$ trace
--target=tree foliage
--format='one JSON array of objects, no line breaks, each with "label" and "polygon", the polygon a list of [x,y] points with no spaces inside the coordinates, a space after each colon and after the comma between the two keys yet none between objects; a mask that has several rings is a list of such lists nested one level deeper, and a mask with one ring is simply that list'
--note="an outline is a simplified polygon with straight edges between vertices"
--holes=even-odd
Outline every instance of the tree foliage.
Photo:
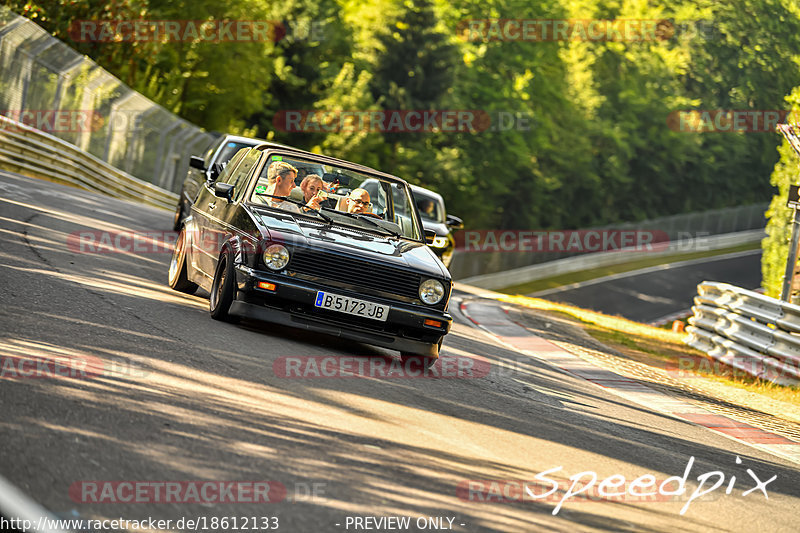
[{"label": "tree foliage", "polygon": [[[33,0],[5,2],[98,62],[140,92],[205,129],[246,132],[371,165],[442,192],[452,213],[461,214],[471,228],[576,228],[763,201],[773,194],[768,177],[778,159],[779,136],[771,132],[688,132],[674,116],[684,110],[770,110],[786,108],[785,96],[800,83],[800,11],[794,0],[673,0],[669,1],[529,0],[289,0],[279,3],[262,0],[74,0]],[[285,33],[267,42],[79,42],[72,39],[70,25],[82,20],[276,20]],[[347,111],[436,110],[471,110],[491,121],[472,131],[387,132],[368,130],[282,131],[275,118],[287,110]],[[469,20],[603,19],[660,21],[655,38],[619,40],[506,40],[469,34]],[[772,175],[772,186],[782,187],[792,163],[785,159]],[[777,238],[782,220],[773,206],[771,228]]]}]

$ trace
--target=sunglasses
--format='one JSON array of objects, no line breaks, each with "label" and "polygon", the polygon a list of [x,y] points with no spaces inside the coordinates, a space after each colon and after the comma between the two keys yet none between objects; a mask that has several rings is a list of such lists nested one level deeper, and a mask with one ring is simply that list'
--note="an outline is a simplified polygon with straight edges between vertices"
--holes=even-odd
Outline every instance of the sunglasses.
[{"label": "sunglasses", "polygon": [[360,199],[357,199],[349,198],[349,200],[358,205],[372,206],[371,202],[364,201]]}]

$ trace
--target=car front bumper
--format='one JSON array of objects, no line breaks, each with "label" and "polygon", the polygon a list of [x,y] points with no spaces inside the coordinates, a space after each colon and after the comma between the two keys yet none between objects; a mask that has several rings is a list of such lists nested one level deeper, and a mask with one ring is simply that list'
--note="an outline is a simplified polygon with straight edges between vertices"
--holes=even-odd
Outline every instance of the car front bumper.
[{"label": "car front bumper", "polygon": [[[438,357],[438,344],[451,328],[452,318],[448,313],[403,302],[392,301],[377,297],[367,296],[339,288],[319,285],[303,280],[274,275],[242,265],[236,265],[237,294],[230,310],[231,314],[328,334],[364,343],[431,357]],[[387,321],[379,321],[315,307],[314,303],[319,290],[321,290],[390,306]],[[257,282],[275,283],[275,291],[268,291],[257,288]],[[441,322],[441,327],[425,326],[425,319]]]}]

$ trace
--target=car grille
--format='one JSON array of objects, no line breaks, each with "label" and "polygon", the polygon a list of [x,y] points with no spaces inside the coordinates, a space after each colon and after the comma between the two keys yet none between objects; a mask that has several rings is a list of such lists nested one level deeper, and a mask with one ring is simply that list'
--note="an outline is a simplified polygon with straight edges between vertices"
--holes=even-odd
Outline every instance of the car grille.
[{"label": "car grille", "polygon": [[414,300],[420,299],[418,293],[421,280],[421,275],[398,268],[353,257],[315,250],[295,249],[287,269],[298,274],[315,277],[321,281],[329,280],[338,284],[350,285],[354,291],[366,289],[378,293],[384,293],[393,294]]}]

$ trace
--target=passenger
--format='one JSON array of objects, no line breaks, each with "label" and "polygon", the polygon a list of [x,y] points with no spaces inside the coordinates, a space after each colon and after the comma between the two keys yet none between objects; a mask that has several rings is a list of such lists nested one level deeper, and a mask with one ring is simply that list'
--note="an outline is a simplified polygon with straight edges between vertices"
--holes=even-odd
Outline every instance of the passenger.
[{"label": "passenger", "polygon": [[[297,169],[288,163],[281,161],[275,161],[268,166],[267,176],[268,184],[266,193],[272,195],[289,197],[295,185],[294,181],[297,175]],[[297,213],[301,212],[299,206],[293,203],[273,198],[268,198],[268,204],[274,207]],[[313,209],[319,209],[321,198],[315,197],[307,202],[307,207]]]},{"label": "passenger", "polygon": [[437,217],[434,200],[427,199],[422,199],[417,202],[417,206],[420,212],[421,217],[424,219],[435,221]]},{"label": "passenger", "polygon": [[305,202],[311,202],[316,196],[320,195],[320,201],[319,205],[322,207],[335,208],[336,200],[332,198],[328,198],[325,192],[330,190],[331,186],[323,181],[319,175],[315,174],[308,174],[303,180],[300,185],[304,198]]},{"label": "passenger", "polygon": [[320,190],[325,191],[326,189],[320,176],[316,174],[309,174],[301,181],[300,187],[303,192],[305,202],[309,202]]}]

